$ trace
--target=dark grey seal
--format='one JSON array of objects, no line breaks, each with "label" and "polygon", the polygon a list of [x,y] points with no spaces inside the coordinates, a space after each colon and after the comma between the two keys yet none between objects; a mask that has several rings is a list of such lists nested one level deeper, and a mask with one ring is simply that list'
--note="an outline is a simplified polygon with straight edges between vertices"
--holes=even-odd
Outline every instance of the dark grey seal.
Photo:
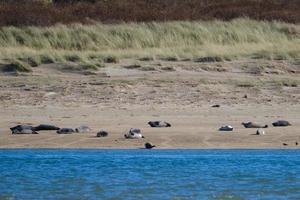
[{"label": "dark grey seal", "polygon": [[153,145],[152,144],[147,142],[148,143],[144,143],[146,144],[144,145],[146,149],[151,149],[157,146]]},{"label": "dark grey seal", "polygon": [[99,137],[107,137],[108,136],[108,132],[104,131],[99,131],[96,136]]},{"label": "dark grey seal", "polygon": [[229,125],[226,125],[221,127],[220,126],[219,131],[233,131],[233,127]]},{"label": "dark grey seal", "polygon": [[148,124],[152,127],[171,127],[171,124],[167,122],[163,121],[149,121]]},{"label": "dark grey seal", "polygon": [[279,127],[284,126],[282,127],[287,126],[291,126],[291,125],[288,121],[284,120],[279,120],[271,124],[275,127]]},{"label": "dark grey seal", "polygon": [[12,134],[38,134],[38,132],[36,132],[32,126],[26,125],[18,125],[14,127],[11,127],[10,129],[12,132]]},{"label": "dark grey seal", "polygon": [[75,132],[75,130],[71,128],[62,128],[56,131],[58,132],[56,133],[61,134],[71,134]]},{"label": "dark grey seal", "polygon": [[257,123],[251,122],[243,122],[242,125],[246,128],[268,128],[268,125],[262,125]]},{"label": "dark grey seal", "polygon": [[32,128],[36,131],[49,130],[58,130],[61,128],[51,125],[46,124],[42,124],[40,125]]},{"label": "dark grey seal", "polygon": [[210,106],[214,108],[219,108],[221,106],[219,104],[215,104],[215,105]]}]

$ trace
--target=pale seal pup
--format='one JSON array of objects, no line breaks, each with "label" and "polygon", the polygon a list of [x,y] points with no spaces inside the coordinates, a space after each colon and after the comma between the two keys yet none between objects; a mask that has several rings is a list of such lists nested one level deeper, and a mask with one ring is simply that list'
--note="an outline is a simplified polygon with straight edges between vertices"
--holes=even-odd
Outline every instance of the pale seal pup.
[{"label": "pale seal pup", "polygon": [[12,131],[12,134],[38,134],[38,132],[36,132],[32,126],[26,125],[18,125],[9,129]]},{"label": "pale seal pup", "polygon": [[124,134],[124,137],[127,139],[136,139],[143,138],[145,137],[141,134],[141,130],[140,129],[132,128],[131,128],[128,133]]},{"label": "pale seal pup", "polygon": [[163,121],[149,121],[148,124],[152,127],[171,127],[171,124],[167,122]]},{"label": "pale seal pup", "polygon": [[275,127],[286,126],[291,126],[291,125],[288,121],[284,120],[279,120],[271,124]]},{"label": "pale seal pup", "polygon": [[233,131],[233,127],[229,125],[225,125],[224,127],[223,125],[220,129],[219,127],[219,131]]},{"label": "pale seal pup", "polygon": [[75,132],[80,133],[90,132],[91,130],[92,129],[87,126],[83,125],[82,126],[75,128]]},{"label": "pale seal pup", "polygon": [[146,144],[144,145],[146,149],[151,149],[157,146],[153,145],[152,144],[147,142],[148,143],[144,143]]},{"label": "pale seal pup", "polygon": [[75,130],[71,128],[62,128],[56,131],[58,132],[56,133],[61,134],[71,134],[75,132]]},{"label": "pale seal pup", "polygon": [[268,125],[263,125],[252,122],[243,122],[242,125],[246,128],[268,128]]},{"label": "pale seal pup", "polygon": [[256,132],[256,135],[265,135],[265,131],[263,129],[259,128]]}]

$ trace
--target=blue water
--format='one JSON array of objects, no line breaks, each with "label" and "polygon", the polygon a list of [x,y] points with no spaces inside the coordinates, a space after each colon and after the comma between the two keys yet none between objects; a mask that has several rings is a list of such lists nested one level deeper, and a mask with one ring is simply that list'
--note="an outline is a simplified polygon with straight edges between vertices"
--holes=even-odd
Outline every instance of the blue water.
[{"label": "blue water", "polygon": [[300,150],[295,150],[0,150],[0,199],[20,199],[24,200],[39,199],[69,199],[73,200],[86,199],[172,199],[176,200],[183,199],[268,199],[272,200],[289,199],[300,199]]}]

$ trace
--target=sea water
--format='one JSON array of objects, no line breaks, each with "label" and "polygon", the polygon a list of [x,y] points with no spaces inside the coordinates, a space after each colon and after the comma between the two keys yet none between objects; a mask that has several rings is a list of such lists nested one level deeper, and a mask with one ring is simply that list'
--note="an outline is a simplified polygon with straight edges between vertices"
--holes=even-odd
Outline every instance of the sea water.
[{"label": "sea water", "polygon": [[141,150],[63,150],[59,149],[55,150],[48,149],[34,150],[22,150],[0,150],[0,199],[20,199],[24,200],[39,199],[68,199],[72,200],[91,199],[172,199],[176,200],[185,199],[268,199],[272,200],[289,199],[295,200],[300,199],[300,150]]}]

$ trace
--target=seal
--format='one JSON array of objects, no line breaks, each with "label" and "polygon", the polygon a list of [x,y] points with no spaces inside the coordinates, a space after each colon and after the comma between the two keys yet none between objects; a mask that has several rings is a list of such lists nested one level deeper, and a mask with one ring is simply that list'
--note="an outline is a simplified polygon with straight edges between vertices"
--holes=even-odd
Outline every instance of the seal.
[{"label": "seal", "polygon": [[45,124],[41,124],[38,126],[32,128],[36,131],[51,130],[58,130],[61,128],[51,125]]},{"label": "seal", "polygon": [[90,130],[92,129],[87,126],[83,125],[82,125],[79,127],[75,128],[75,132],[80,133],[84,133],[92,131]]},{"label": "seal", "polygon": [[246,128],[268,128],[268,125],[262,125],[257,123],[251,122],[243,122],[242,125]]},{"label": "seal", "polygon": [[291,125],[288,121],[284,120],[279,120],[271,124],[275,127],[278,127],[291,126]]},{"label": "seal", "polygon": [[108,136],[108,132],[104,131],[99,131],[96,136],[99,137],[107,137]]},{"label": "seal", "polygon": [[138,139],[143,138],[145,137],[141,134],[141,130],[140,129],[132,128],[131,128],[128,133],[124,134],[124,137],[127,139]]},{"label": "seal", "polygon": [[167,122],[163,121],[149,121],[148,124],[152,127],[171,127],[171,124]]},{"label": "seal", "polygon": [[256,132],[256,135],[265,135],[265,131],[263,129],[259,128]]},{"label": "seal", "polygon": [[75,132],[75,130],[71,128],[60,128],[62,129],[57,130],[57,134],[71,134]]},{"label": "seal", "polygon": [[221,127],[220,126],[219,131],[233,131],[233,127],[229,125],[226,125]]},{"label": "seal", "polygon": [[146,144],[144,145],[146,149],[151,149],[157,146],[153,145],[152,144],[147,142],[148,143],[144,143]]},{"label": "seal", "polygon": [[26,125],[16,125],[18,126],[12,127],[10,129],[13,135],[14,134],[38,134],[38,132],[36,132],[32,126]]}]

